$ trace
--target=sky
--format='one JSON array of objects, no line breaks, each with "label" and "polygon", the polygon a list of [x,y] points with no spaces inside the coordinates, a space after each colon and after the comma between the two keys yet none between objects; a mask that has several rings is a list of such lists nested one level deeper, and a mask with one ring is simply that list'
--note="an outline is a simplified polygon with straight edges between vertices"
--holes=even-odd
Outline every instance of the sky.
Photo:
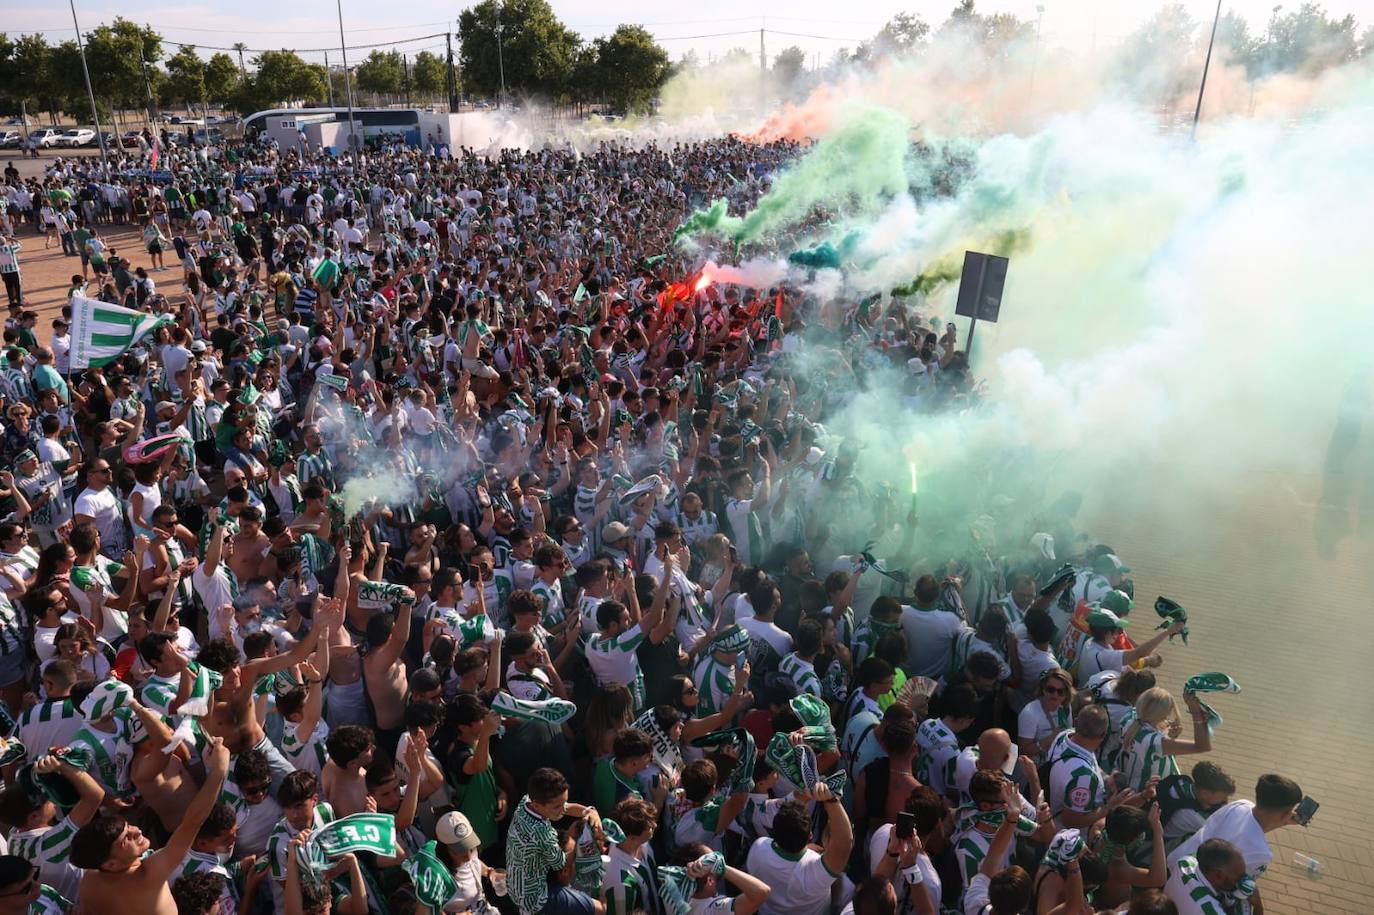
[{"label": "sky", "polygon": [[[644,24],[676,59],[692,49],[704,60],[741,46],[757,54],[761,26],[769,59],[786,46],[795,45],[808,52],[808,64],[827,61],[838,49],[871,37],[895,12],[913,12],[934,25],[945,19],[956,0],[879,0],[845,5],[809,0],[700,0],[687,9],[677,0],[551,0],[556,14],[586,39],[608,34],[620,23]],[[169,4],[163,0],[77,0],[77,13],[84,31],[120,15],[155,26],[169,41],[226,47],[242,40],[251,49],[320,49],[341,44],[333,0],[300,0],[290,5],[291,15],[282,16],[280,2],[241,0],[232,4]],[[1037,5],[1043,6],[1042,39],[1049,47],[1100,47],[1128,34],[1163,4],[1148,0],[978,0],[980,13],[1010,12],[1025,19],[1037,18]],[[394,5],[343,0],[344,23],[349,47],[419,38],[393,47],[411,55],[421,50],[442,51],[445,39],[420,37],[450,31],[461,6],[423,0]],[[2,29],[11,34],[42,31],[54,42],[71,37],[72,25],[67,4],[7,3]],[[1374,23],[1374,0],[1329,0],[1324,7],[1334,15],[1354,14],[1358,22],[1357,32]],[[1224,8],[1246,16],[1255,31],[1262,29],[1276,0],[1223,0]],[[1216,8],[1212,0],[1181,0],[1198,20],[1210,20]],[[302,54],[313,62],[323,60],[323,51]],[[330,63],[339,62],[331,48]],[[350,53],[365,57],[366,49]]]}]

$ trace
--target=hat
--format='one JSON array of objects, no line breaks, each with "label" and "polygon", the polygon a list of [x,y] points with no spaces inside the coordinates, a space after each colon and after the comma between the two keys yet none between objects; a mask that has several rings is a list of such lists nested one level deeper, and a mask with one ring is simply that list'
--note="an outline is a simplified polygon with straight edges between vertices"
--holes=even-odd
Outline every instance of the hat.
[{"label": "hat", "polygon": [[190,348],[193,353],[203,353],[207,351],[208,346],[204,340],[196,340],[191,344]]},{"label": "hat", "polygon": [[465,850],[474,850],[480,847],[481,841],[467,817],[462,813],[452,810],[437,821],[435,829],[436,838],[445,845],[458,846]]},{"label": "hat", "polygon": [[631,533],[630,529],[624,524],[620,522],[611,522],[604,527],[602,534],[602,543],[616,543],[629,537]]},{"label": "hat", "polygon": [[1100,603],[1100,608],[1108,611],[1119,617],[1127,617],[1133,608],[1133,601],[1125,592],[1115,589],[1108,592],[1102,599]]},{"label": "hat", "polygon": [[36,453],[31,449],[25,449],[17,455],[15,462],[17,466],[31,460],[38,460]]},{"label": "hat", "polygon": [[155,414],[160,413],[164,410],[170,410],[174,411],[177,409],[177,405],[171,401],[164,400],[157,403],[155,409]]},{"label": "hat", "polygon": [[909,373],[914,374],[925,374],[927,368],[925,364],[919,357],[907,360],[907,368]]},{"label": "hat", "polygon": [[1131,572],[1131,568],[1123,563],[1117,555],[1108,553],[1100,556],[1093,563],[1093,571],[1101,575],[1120,574]]},{"label": "hat", "polygon": [[737,624],[733,624],[717,634],[712,643],[711,650],[727,653],[737,653],[747,648],[750,642],[750,636]]},{"label": "hat", "polygon": [[1056,559],[1054,539],[1051,534],[1043,532],[1036,532],[1030,539],[1030,545],[1033,549],[1038,550],[1045,560],[1053,561]]},{"label": "hat", "polygon": [[1103,628],[1120,629],[1124,628],[1120,619],[1115,613],[1108,609],[1100,608],[1089,613],[1085,621],[1090,629]]}]

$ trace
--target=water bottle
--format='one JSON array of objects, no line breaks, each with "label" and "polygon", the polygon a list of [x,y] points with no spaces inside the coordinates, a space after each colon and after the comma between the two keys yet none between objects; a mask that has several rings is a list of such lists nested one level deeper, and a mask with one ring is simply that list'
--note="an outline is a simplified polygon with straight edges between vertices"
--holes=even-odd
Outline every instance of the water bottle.
[{"label": "water bottle", "polygon": [[1297,867],[1305,871],[1308,877],[1314,879],[1321,875],[1322,871],[1322,864],[1316,859],[1300,853],[1294,852],[1294,862]]}]

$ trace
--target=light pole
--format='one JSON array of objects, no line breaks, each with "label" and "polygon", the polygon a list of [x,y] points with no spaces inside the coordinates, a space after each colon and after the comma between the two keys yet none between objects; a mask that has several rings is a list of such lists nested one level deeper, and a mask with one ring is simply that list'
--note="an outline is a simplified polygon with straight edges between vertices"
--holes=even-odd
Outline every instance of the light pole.
[{"label": "light pole", "polygon": [[1195,140],[1205,89],[1212,51],[1218,26],[1222,0],[1218,0],[1203,69],[1195,113],[1190,134],[1190,140]]},{"label": "light pole", "polygon": [[498,22],[496,29],[496,33],[498,46],[498,63],[500,83],[500,91],[498,97],[498,108],[503,107],[504,99],[506,92],[506,88],[504,75],[503,54],[503,25]]},{"label": "light pole", "polygon": [[109,173],[109,167],[105,143],[98,114],[98,110],[94,94],[84,51],[84,41],[82,37],[73,0],[69,0],[83,69],[83,73],[90,100],[96,135],[101,155],[103,171],[108,181]]},{"label": "light pole", "polygon": [[1028,95],[1033,95],[1036,72],[1038,68],[1038,59],[1041,36],[1041,29],[1043,18],[1044,8],[1043,4],[1037,4],[1036,9],[1037,15],[1035,44],[1032,62],[1032,68],[1029,81]]},{"label": "light pole", "polygon": [[347,61],[341,5],[341,0],[336,0],[341,40],[341,49],[347,101],[349,116],[349,127],[350,149],[356,156],[358,149],[354,119],[353,98],[350,74]]}]

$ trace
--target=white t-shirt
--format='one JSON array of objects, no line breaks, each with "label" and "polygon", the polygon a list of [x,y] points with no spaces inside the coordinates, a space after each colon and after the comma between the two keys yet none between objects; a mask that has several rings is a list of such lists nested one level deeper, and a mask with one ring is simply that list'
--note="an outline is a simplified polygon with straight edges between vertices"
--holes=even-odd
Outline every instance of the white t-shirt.
[{"label": "white t-shirt", "polygon": [[[222,569],[222,559],[211,575],[205,575],[203,562],[192,573],[191,580],[195,591],[200,597],[204,606],[212,621],[216,620],[219,609],[234,602],[228,578]],[[211,635],[218,636],[219,632]]]},{"label": "white t-shirt", "polygon": [[98,492],[91,489],[84,490],[77,497],[74,508],[74,515],[83,515],[91,517],[101,537],[103,552],[111,551],[117,546],[122,549],[125,541],[122,519],[122,504],[111,488],[107,488]]},{"label": "white t-shirt", "polygon": [[759,911],[764,915],[822,915],[829,910],[832,885],[839,875],[830,873],[821,855],[807,847],[798,856],[786,855],[777,848],[773,839],[763,836],[754,842],[748,854],[746,872],[759,879],[772,888],[771,894]]},{"label": "white t-shirt", "polygon": [[1170,854],[1168,861],[1172,871],[1180,858],[1196,855],[1198,847],[1208,839],[1221,838],[1230,842],[1238,848],[1244,857],[1247,874],[1256,879],[1267,870],[1273,855],[1263,831],[1253,814],[1255,803],[1247,800],[1239,800],[1228,803],[1207,818],[1201,829],[1185,840]]},{"label": "white t-shirt", "polygon": [[[1032,739],[1038,744],[1053,734],[1057,730],[1061,730],[1068,725],[1067,717],[1061,712],[1063,706],[1055,712],[1057,721],[1051,721],[1038,698],[1025,705],[1018,717],[1018,739]],[[1043,755],[1038,753],[1038,758]]]},{"label": "white t-shirt", "polygon": [[[917,856],[916,863],[923,878],[920,886],[924,888],[928,895],[934,910],[939,912],[942,893],[942,882],[928,855],[923,851]],[[893,824],[884,824],[875,831],[869,843],[869,861],[870,873],[875,873],[877,866],[885,856],[888,842],[894,828]],[[898,912],[913,910],[903,904],[907,901],[907,886],[900,870],[894,876],[893,884],[898,898]]]},{"label": "white t-shirt", "polygon": [[1084,642],[1080,651],[1078,674],[1078,687],[1085,687],[1090,678],[1103,671],[1121,671],[1124,667],[1124,652],[1104,646],[1090,639]]}]

